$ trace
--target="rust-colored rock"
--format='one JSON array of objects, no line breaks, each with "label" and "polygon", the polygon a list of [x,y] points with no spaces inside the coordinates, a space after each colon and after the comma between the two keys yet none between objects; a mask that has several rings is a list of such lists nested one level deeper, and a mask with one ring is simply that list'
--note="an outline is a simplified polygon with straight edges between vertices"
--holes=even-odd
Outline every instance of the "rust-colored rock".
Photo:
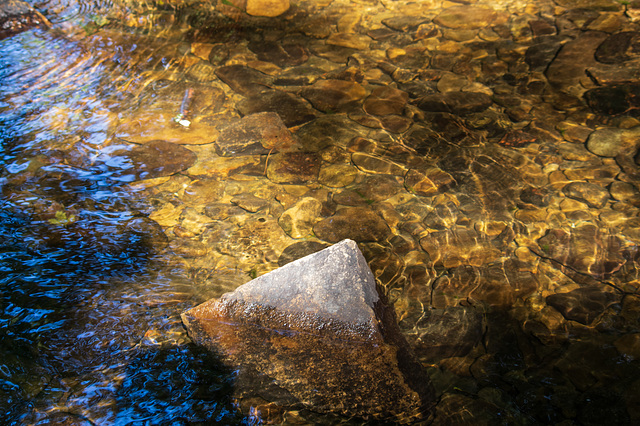
[{"label": "rust-colored rock", "polygon": [[373,275],[355,242],[347,240],[326,249],[297,260],[239,287],[235,291],[204,303],[184,313],[182,318],[192,338],[212,351],[221,352],[232,368],[241,368],[240,376],[251,371],[270,378],[280,389],[279,393],[269,394],[262,389],[261,397],[282,404],[305,407],[318,412],[331,412],[379,421],[384,420],[405,423],[428,416],[434,398],[430,382],[414,358],[395,321],[395,315],[378,294]]}]

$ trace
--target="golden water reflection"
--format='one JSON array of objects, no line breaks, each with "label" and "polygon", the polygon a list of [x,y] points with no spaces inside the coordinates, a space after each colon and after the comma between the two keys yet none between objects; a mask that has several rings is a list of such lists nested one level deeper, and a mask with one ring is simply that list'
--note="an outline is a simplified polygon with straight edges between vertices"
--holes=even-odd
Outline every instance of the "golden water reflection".
[{"label": "golden water reflection", "polygon": [[[638,356],[638,166],[637,74],[638,7],[613,1],[571,2],[409,2],[300,1],[279,18],[251,17],[230,4],[177,3],[47,4],[53,26],[50,31],[34,30],[0,41],[0,109],[2,160],[2,311],[2,403],[13,422],[159,422],[182,417],[191,422],[241,422],[250,407],[262,407],[265,421],[302,423],[348,421],[269,406],[269,398],[240,398],[241,415],[233,406],[232,374],[217,360],[191,345],[180,324],[178,313],[290,261],[348,237],[357,240],[378,281],[394,304],[402,329],[434,381],[439,399],[435,423],[491,422],[592,424],[604,419],[620,425],[637,420]],[[176,403],[173,392],[182,392],[185,403]]]}]

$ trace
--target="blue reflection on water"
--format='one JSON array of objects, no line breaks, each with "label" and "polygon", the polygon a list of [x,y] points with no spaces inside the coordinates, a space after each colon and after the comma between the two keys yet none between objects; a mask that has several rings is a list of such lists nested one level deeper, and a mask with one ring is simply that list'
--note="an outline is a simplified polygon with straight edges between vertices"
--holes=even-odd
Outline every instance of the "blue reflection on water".
[{"label": "blue reflection on water", "polygon": [[[102,118],[107,108],[101,100],[112,95],[111,72],[89,52],[65,38],[34,30],[0,41],[0,353],[0,411],[6,424],[42,423],[105,424],[128,424],[243,423],[230,399],[233,376],[214,356],[190,344],[158,339],[145,343],[145,332],[155,330],[160,335],[182,332],[178,315],[188,303],[147,303],[149,299],[162,299],[164,294],[172,295],[171,279],[164,276],[162,261],[157,256],[156,240],[150,240],[136,194],[122,186],[135,178],[125,171],[131,166],[124,157],[114,157],[99,147],[108,138],[108,123]],[[63,154],[50,146],[75,137],[101,160],[84,167],[66,164]],[[126,53],[110,61],[116,72],[126,73]]]}]

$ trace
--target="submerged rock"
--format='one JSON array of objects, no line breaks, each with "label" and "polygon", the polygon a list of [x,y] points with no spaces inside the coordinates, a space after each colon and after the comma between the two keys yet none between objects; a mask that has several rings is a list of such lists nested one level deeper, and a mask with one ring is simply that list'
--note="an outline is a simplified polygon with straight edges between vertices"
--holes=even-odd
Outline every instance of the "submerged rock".
[{"label": "submerged rock", "polygon": [[317,109],[324,112],[335,112],[365,97],[366,91],[360,84],[351,81],[337,80],[319,80],[311,86],[307,86],[301,90],[301,95],[305,98]]},{"label": "submerged rock", "polygon": [[228,363],[242,371],[254,371],[273,380],[281,390],[276,394],[261,396],[274,402],[303,406],[317,412],[330,412],[376,420],[386,420],[403,423],[428,416],[434,397],[429,379],[414,358],[395,321],[395,314],[377,293],[374,276],[354,241],[346,240],[326,249],[290,263],[239,287],[235,291],[204,303],[182,314],[182,318],[192,338],[209,349],[224,354]]},{"label": "submerged rock", "polygon": [[316,118],[317,114],[313,108],[304,100],[289,93],[278,90],[267,90],[262,93],[250,96],[237,103],[238,110],[241,114],[246,115],[266,111],[277,113],[287,127],[298,126],[308,122]]},{"label": "submerged rock", "polygon": [[350,238],[360,242],[370,241],[383,242],[387,240],[392,234],[390,228],[384,220],[370,208],[366,207],[354,207],[339,210],[334,215],[315,224],[313,231],[316,236],[321,239],[330,242],[337,242],[346,238]]},{"label": "submerged rock", "polygon": [[119,166],[115,173],[119,175],[130,175],[135,179],[147,179],[165,176],[169,176],[187,169],[192,166],[196,159],[196,155],[188,149],[180,145],[161,140],[155,140],[140,146],[136,146],[129,150],[118,151],[114,153],[114,157],[122,161],[112,161]]},{"label": "submerged rock", "polygon": [[246,7],[247,15],[265,17],[276,17],[286,12],[290,6],[289,0],[247,0]]},{"label": "submerged rock", "polygon": [[247,115],[239,122],[224,129],[221,133],[219,137],[214,143],[216,150],[220,156],[229,156],[259,154],[267,154],[273,150],[277,150],[286,148],[294,144],[295,140],[280,118],[279,115],[273,112],[263,112],[255,114]]}]

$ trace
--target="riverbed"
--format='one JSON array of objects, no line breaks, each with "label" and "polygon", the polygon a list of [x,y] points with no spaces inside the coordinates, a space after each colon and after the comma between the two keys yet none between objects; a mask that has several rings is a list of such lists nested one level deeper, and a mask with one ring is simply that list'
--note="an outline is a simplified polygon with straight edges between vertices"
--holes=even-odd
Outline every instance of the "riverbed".
[{"label": "riverbed", "polygon": [[292,3],[277,17],[248,15],[243,2],[83,2],[55,0],[32,4],[51,21],[51,28],[33,28],[0,41],[0,409],[7,424],[366,424],[368,419],[351,419],[272,404],[268,393],[255,396],[236,386],[234,367],[190,342],[179,314],[291,261],[348,238],[356,241],[396,312],[401,329],[435,386],[438,399],[433,424],[634,424],[640,420],[639,168],[640,126],[640,3],[605,0],[476,1],[306,0]]}]

